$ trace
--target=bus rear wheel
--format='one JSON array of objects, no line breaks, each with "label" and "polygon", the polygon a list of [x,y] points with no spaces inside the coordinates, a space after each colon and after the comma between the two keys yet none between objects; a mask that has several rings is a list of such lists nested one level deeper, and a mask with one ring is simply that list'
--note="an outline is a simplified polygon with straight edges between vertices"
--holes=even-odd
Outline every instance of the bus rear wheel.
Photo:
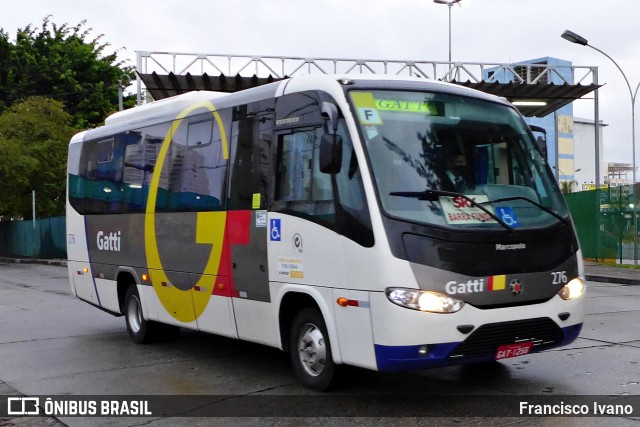
[{"label": "bus rear wheel", "polygon": [[177,338],[181,329],[177,326],[158,323],[153,321],[145,320],[139,294],[135,285],[130,285],[127,290],[125,297],[125,301],[124,312],[128,333],[133,342],[140,344],[144,344],[156,341],[171,340]]},{"label": "bus rear wheel", "polygon": [[128,287],[125,297],[125,302],[124,313],[127,327],[127,331],[133,342],[140,344],[150,342],[151,338],[151,333],[150,322],[144,319],[141,301],[135,284]]},{"label": "bus rear wheel", "polygon": [[330,342],[324,319],[318,310],[311,308],[305,308],[298,313],[292,323],[290,337],[290,351],[291,361],[299,381],[307,388],[318,391],[324,391],[330,388],[333,382],[335,370],[335,365],[333,361]]}]

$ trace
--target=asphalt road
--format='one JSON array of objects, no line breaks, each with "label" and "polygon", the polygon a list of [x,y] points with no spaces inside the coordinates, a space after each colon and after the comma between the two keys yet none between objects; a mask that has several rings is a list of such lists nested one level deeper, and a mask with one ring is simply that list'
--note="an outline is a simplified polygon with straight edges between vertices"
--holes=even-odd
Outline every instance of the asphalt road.
[{"label": "asphalt road", "polygon": [[143,346],[131,343],[126,332],[124,319],[111,316],[70,296],[66,267],[19,264],[0,264],[0,395],[52,396],[71,395],[199,395],[204,403],[191,400],[169,399],[168,407],[180,407],[183,415],[209,415],[213,413],[237,417],[200,418],[194,417],[170,418],[157,413],[144,418],[17,418],[0,420],[0,426],[19,425],[153,425],[288,425],[417,425],[425,423],[424,415],[438,416],[428,420],[430,425],[481,425],[485,423],[531,425],[621,425],[640,426],[640,415],[585,419],[538,416],[487,419],[479,417],[483,406],[492,415],[500,406],[515,405],[520,400],[560,403],[574,399],[591,405],[590,401],[623,402],[631,396],[636,415],[640,409],[640,287],[588,282],[587,318],[579,339],[568,347],[480,366],[443,368],[411,373],[385,374],[351,368],[341,370],[342,388],[329,395],[310,392],[297,385],[287,356],[279,350],[185,330],[176,341]]}]

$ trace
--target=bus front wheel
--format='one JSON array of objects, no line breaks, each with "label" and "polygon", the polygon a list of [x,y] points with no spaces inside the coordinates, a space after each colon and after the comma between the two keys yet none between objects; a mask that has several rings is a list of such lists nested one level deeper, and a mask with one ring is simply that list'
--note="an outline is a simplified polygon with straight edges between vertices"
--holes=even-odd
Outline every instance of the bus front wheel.
[{"label": "bus front wheel", "polygon": [[320,312],[313,308],[305,308],[298,313],[292,323],[290,337],[290,354],[295,373],[301,383],[307,388],[318,391],[326,391],[331,385],[334,377],[335,367],[332,356],[329,338],[324,320]]}]

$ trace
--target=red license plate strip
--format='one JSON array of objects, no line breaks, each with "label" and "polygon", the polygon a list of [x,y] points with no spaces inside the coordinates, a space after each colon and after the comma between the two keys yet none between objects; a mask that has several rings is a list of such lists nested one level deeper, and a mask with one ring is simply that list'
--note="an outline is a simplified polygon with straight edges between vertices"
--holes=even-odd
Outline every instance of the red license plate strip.
[{"label": "red license plate strip", "polygon": [[495,357],[496,360],[520,356],[528,354],[531,350],[533,346],[533,342],[528,341],[526,342],[516,343],[499,346],[496,352]]}]

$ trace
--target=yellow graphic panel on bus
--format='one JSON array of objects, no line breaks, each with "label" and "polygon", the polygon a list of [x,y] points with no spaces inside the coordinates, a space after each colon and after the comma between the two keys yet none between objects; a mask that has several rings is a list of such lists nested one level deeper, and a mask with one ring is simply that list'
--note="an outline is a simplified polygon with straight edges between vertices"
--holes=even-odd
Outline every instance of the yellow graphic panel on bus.
[{"label": "yellow graphic panel on bus", "polygon": [[158,196],[161,174],[172,141],[184,118],[197,109],[205,109],[211,112],[216,121],[221,137],[223,158],[228,160],[229,154],[228,143],[222,120],[211,102],[202,102],[189,107],[180,113],[165,137],[158,155],[150,185],[145,218],[145,249],[150,278],[155,291],[160,301],[167,312],[178,321],[186,323],[194,321],[203,313],[211,297],[213,285],[220,266],[227,212],[202,212],[197,214],[196,235],[194,245],[211,245],[208,259],[199,279],[191,289],[185,290],[172,286],[163,266],[159,251],[156,230],[156,203]]},{"label": "yellow graphic panel on bus", "polygon": [[378,98],[371,92],[351,92],[351,97],[356,108],[358,118],[360,123],[364,125],[382,125],[381,112],[417,113],[429,116],[444,116],[444,105],[442,102],[426,99],[406,99],[401,95],[395,96],[392,94],[378,94]]},{"label": "yellow graphic panel on bus", "polygon": [[376,101],[372,92],[352,92],[351,96],[355,106],[360,123],[366,125],[382,125],[383,123],[376,105]]},{"label": "yellow graphic panel on bus", "polygon": [[384,111],[396,111],[403,112],[420,113],[433,116],[442,115],[442,103],[432,102],[426,100],[418,101],[399,99],[376,99],[375,101],[376,109]]}]

